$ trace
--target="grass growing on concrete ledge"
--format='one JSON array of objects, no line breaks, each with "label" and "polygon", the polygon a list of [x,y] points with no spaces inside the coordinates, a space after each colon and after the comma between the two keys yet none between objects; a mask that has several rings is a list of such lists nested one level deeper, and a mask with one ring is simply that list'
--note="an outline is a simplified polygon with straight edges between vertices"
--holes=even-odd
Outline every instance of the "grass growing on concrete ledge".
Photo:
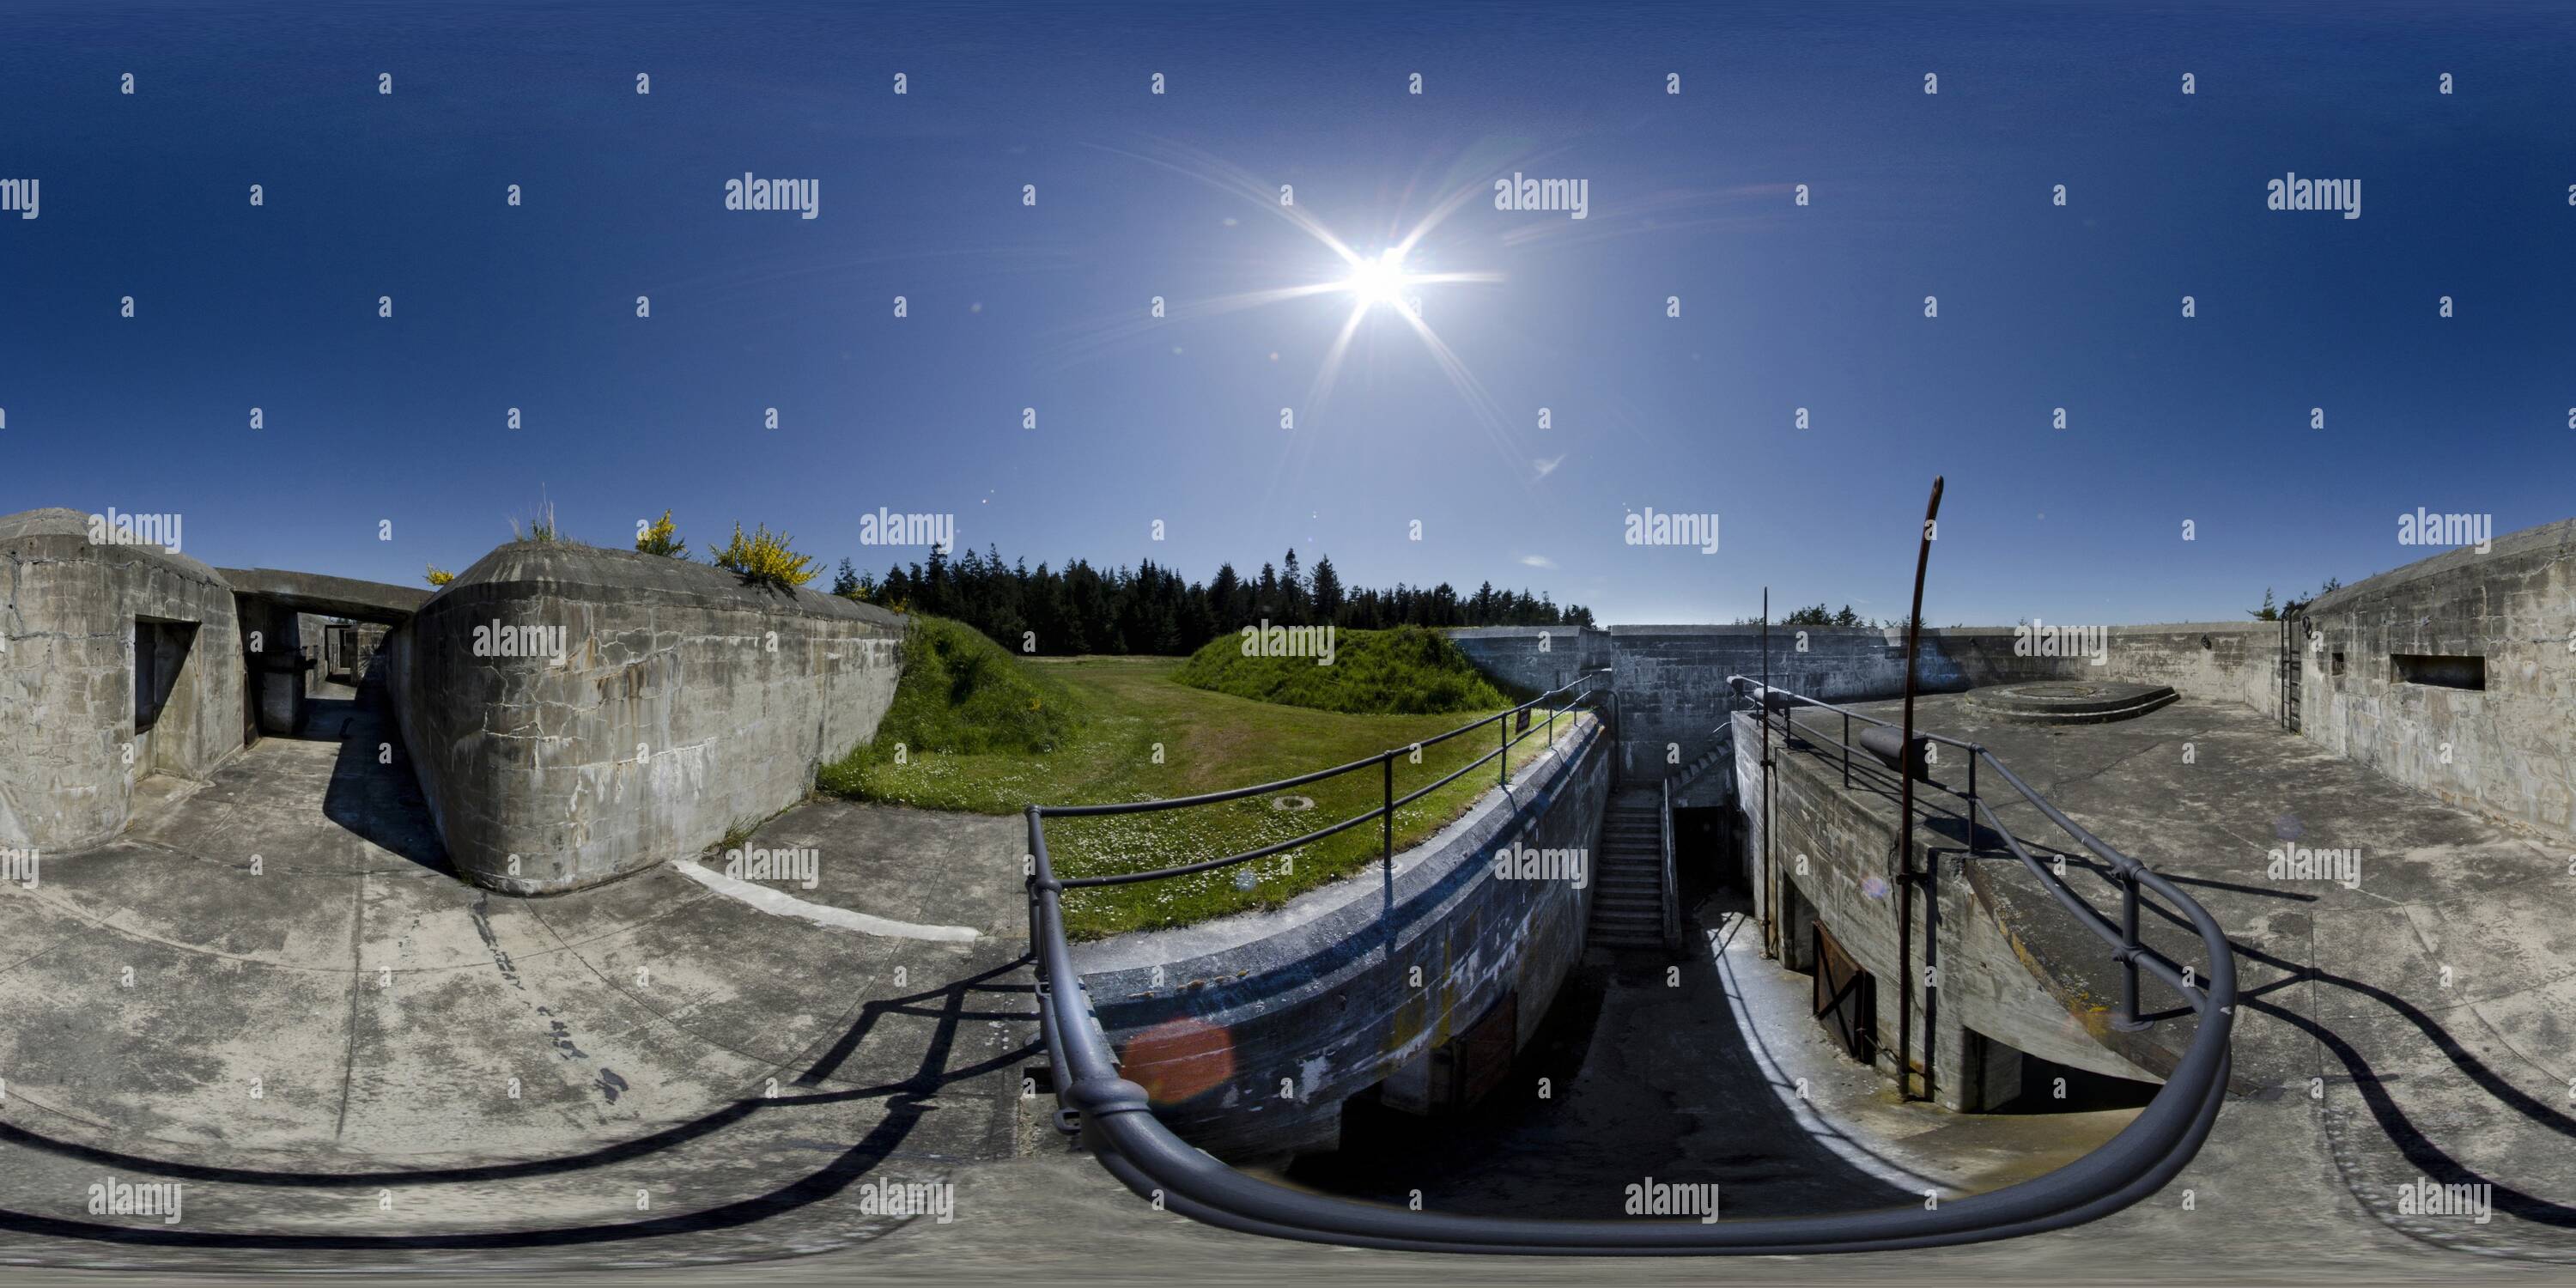
[{"label": "grass growing on concrete ledge", "polygon": [[[1264,703],[1176,683],[1177,660],[1164,658],[1020,659],[993,650],[1042,691],[1070,692],[1077,712],[1064,741],[1050,748],[914,753],[903,766],[890,763],[887,735],[823,774],[824,790],[882,802],[996,814],[1017,813],[1027,805],[1117,802],[1191,795],[1295,776],[1432,736],[1507,705],[1498,698],[1486,711],[1432,715],[1345,714]],[[1047,824],[1051,856],[1062,876],[1137,871],[1214,858],[1294,837],[1376,806],[1382,776],[1372,767],[1287,793],[1314,802],[1310,808],[1280,808],[1277,797],[1257,797],[1216,805],[1125,816],[1056,819]],[[1373,866],[1380,852],[1380,827],[1373,821],[1315,844],[1255,863],[1158,882],[1073,892],[1066,899],[1068,930],[1079,939],[1186,924],[1246,909],[1275,906],[1302,892]],[[1491,764],[1398,811],[1395,842],[1400,849],[1427,839],[1495,785]],[[1423,751],[1421,765],[1396,762],[1396,792],[1411,791],[1493,749],[1499,734],[1490,727]],[[1514,771],[1544,750],[1541,728],[1513,748]],[[907,673],[903,688],[922,687]]]},{"label": "grass growing on concrete ledge", "polygon": [[[1256,627],[1254,636],[1220,635],[1188,659],[1174,676],[1182,684],[1264,702],[1345,713],[1398,714],[1486,713],[1512,704],[1444,634],[1409,625],[1389,630],[1334,632],[1330,665],[1319,664],[1316,639],[1287,634],[1275,636]],[[1282,644],[1290,647],[1286,655],[1272,655]]]},{"label": "grass growing on concrete ledge", "polygon": [[[915,614],[905,635],[898,688],[872,742],[822,770],[817,787],[834,795],[894,799],[885,790],[906,784],[905,763],[927,756],[1027,756],[1054,751],[1070,743],[1083,718],[1074,690],[1052,676],[1026,667],[978,631],[952,620]],[[976,805],[925,799],[912,802],[940,808],[976,809]]]}]

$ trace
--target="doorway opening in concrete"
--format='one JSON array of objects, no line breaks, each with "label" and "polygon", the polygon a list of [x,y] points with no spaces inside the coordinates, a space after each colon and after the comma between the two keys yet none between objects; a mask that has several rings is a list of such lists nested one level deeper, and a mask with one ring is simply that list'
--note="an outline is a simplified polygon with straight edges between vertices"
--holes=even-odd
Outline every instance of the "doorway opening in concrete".
[{"label": "doorway opening in concrete", "polygon": [[1738,847],[1732,831],[1732,810],[1722,807],[1676,807],[1673,812],[1676,875],[1681,905],[1686,910],[1722,889],[1749,894],[1750,886],[1739,865],[1727,862]]},{"label": "doorway opening in concrete", "polygon": [[137,616],[132,622],[130,646],[132,655],[134,752],[131,771],[133,778],[170,769],[180,762],[183,744],[193,731],[184,727],[184,714],[192,710],[188,703],[178,704],[178,714],[170,714],[173,696],[190,677],[189,662],[199,623]]},{"label": "doorway opening in concrete", "polygon": [[1873,1064],[1877,1053],[1874,1027],[1876,1011],[1874,978],[1839,944],[1821,921],[1811,923],[1815,946],[1811,996],[1812,1013],[1845,1055],[1864,1064]]}]

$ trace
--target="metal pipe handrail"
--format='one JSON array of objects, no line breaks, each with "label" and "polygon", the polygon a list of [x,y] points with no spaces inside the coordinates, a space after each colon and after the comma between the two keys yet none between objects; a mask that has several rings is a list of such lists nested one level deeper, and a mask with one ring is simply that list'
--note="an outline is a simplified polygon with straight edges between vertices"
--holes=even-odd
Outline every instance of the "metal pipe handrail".
[{"label": "metal pipe handrail", "polygon": [[[1060,903],[1069,884],[1055,877],[1043,834],[1045,817],[1175,807],[1175,803],[1148,802],[1125,808],[1028,806],[1032,956],[1061,1129],[1081,1134],[1106,1169],[1155,1206],[1228,1229],[1311,1242],[1421,1251],[1555,1255],[1795,1254],[1893,1250],[2007,1238],[2077,1225],[2123,1209],[2163,1188],[2198,1153],[2223,1102],[2232,1061],[2230,1040],[2237,990],[2232,948],[2215,919],[2171,882],[2091,837],[1980,748],[1976,752],[2052,819],[2113,865],[2133,901],[2141,884],[2171,902],[2201,936],[2210,967],[2205,985],[2130,941],[2120,954],[2133,971],[2139,961],[2181,992],[2199,1025],[2164,1087],[2130,1124],[2107,1143],[2050,1173],[1987,1193],[1920,1206],[1808,1217],[1702,1222],[1690,1220],[1551,1220],[1413,1211],[1291,1190],[1246,1176],[1183,1141],[1155,1117],[1146,1090],[1121,1076],[1073,960]],[[1999,827],[2014,851],[2079,922],[2117,945],[2118,931]]]},{"label": "metal pipe handrail", "polygon": [[1154,1117],[1144,1089],[1120,1077],[1062,933],[1060,894],[1045,847],[1040,806],[1028,809],[1033,865],[1031,884],[1041,978],[1071,984],[1041,989],[1059,1100],[1102,1163],[1134,1191],[1164,1207],[1221,1227],[1307,1241],[1428,1251],[1582,1255],[1736,1253],[1776,1254],[1900,1249],[2009,1237],[2079,1224],[2121,1209],[2162,1188],[2197,1152],[2222,1102],[2230,1063],[2228,1036],[2237,987],[2224,935],[2206,912],[2158,877],[2154,884],[2184,908],[2214,954],[2207,991],[2184,994],[2203,1022],[2165,1089],[2111,1142],[2049,1174],[1986,1194],[1876,1212],[1702,1223],[1691,1221],[1534,1220],[1415,1212],[1289,1190],[1243,1175],[1182,1141]]},{"label": "metal pipe handrail", "polygon": [[1662,938],[1667,950],[1676,949],[1681,942],[1673,826],[1673,780],[1668,776],[1661,781],[1660,905]]},{"label": "metal pipe handrail", "polygon": [[[1973,827],[1979,814],[2005,842],[2007,849],[2043,882],[2053,897],[2093,933],[2114,945],[2113,958],[2123,967],[2123,1002],[2112,1023],[2114,1028],[2132,1032],[2147,1026],[2137,996],[2137,972],[2142,966],[2179,991],[2188,991],[2184,968],[2137,938],[2137,889],[2142,882],[2160,893],[2170,889],[2143,864],[2114,849],[2038,794],[1981,744],[1924,731],[1917,735],[1962,748],[1970,753],[1967,791],[1929,780],[1969,804],[1968,820]],[[2082,901],[2058,875],[2028,853],[1976,791],[1976,771],[1980,762],[1990,767],[2030,805],[2107,865],[2123,892],[2123,919],[2119,928]],[[1884,727],[1894,727],[1864,713],[1778,689],[1769,690],[1800,702]],[[1768,720],[1768,704],[1755,702],[1759,718]],[[1804,728],[1800,730],[1823,741],[1837,741]],[[1768,687],[1735,675],[1730,681]],[[1848,743],[1836,742],[1846,753],[1845,773],[1848,777]]]},{"label": "metal pipe handrail", "polygon": [[[1769,686],[1756,679],[1739,675],[1729,675],[1727,682],[1730,686],[1748,686],[1756,690],[1762,690],[1794,702],[1817,707],[1884,728],[1900,728],[1896,723],[1774,686]],[[1925,730],[1916,730],[1916,737],[1974,751],[1983,751],[1979,744]]]},{"label": "metal pipe handrail", "polygon": [[[1301,786],[1374,765],[1391,765],[1395,756],[1433,745],[1499,720],[1504,721],[1576,689],[1586,690],[1582,697],[1594,696],[1608,669],[1581,674],[1577,679],[1519,705],[1428,738],[1335,767],[1262,784],[1190,796],[1136,802],[1042,807],[1048,817],[1091,817],[1151,812],[1225,802]],[[1387,797],[1379,807],[1295,838],[1218,858],[1147,871],[1067,878],[1061,884],[1068,889],[1123,885],[1213,870],[1260,859],[1321,840],[1402,807],[1502,755],[1531,733],[1526,728],[1514,734],[1506,724],[1501,746],[1438,780],[1401,798]],[[1565,707],[1552,708],[1548,735],[1552,742],[1554,714]]]}]

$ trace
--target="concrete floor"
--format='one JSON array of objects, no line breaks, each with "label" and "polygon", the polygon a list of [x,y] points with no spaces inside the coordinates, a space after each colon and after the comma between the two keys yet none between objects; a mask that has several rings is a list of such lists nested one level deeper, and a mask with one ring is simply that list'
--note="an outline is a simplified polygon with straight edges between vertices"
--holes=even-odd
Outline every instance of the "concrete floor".
[{"label": "concrete floor", "polygon": [[[2238,1090],[2301,1104],[2317,1117],[2316,1151],[2373,1217],[2415,1239],[2473,1254],[2576,1262],[2576,882],[2573,856],[2399,786],[2238,706],[2185,699],[2145,716],[2104,725],[2045,726],[2009,722],[1950,694],[1918,702],[1917,726],[1983,744],[2049,799],[2114,846],[2176,880],[2222,924],[2236,948],[2243,1001],[2233,1039]],[[2117,976],[2106,955],[2016,861],[1991,844],[1963,861],[1978,864],[2024,950],[2100,998],[2117,997]],[[2426,1183],[2491,1185],[2492,1220],[2402,1213],[2401,1187]],[[2271,878],[2269,852],[2291,845],[2359,851],[2358,883]],[[2018,838],[2056,848],[2073,842],[1990,779],[1986,798]],[[1959,870],[1959,802],[1939,791],[1929,793],[1946,882]],[[2144,935],[2178,962],[2200,961],[2200,944],[2173,917],[2148,917]],[[1893,821],[1892,781],[1881,770],[1856,769],[1856,795]],[[2069,883],[2101,909],[2117,911],[2115,887],[2077,872]],[[2159,1024],[2151,1039],[2178,1049],[2192,1030],[2187,1019]],[[2147,1008],[2173,1007],[2179,999],[2150,979],[2143,995]],[[1940,782],[1962,784],[1964,764],[1936,767]],[[1840,754],[1828,744],[1796,754],[1827,760]],[[1897,703],[1858,708],[1893,719]],[[1840,723],[1811,716],[1830,735]]]},{"label": "concrete floor", "polygon": [[[782,893],[899,922],[986,931],[965,945],[869,934],[758,909],[668,869],[545,901],[492,898],[449,876],[402,781],[370,770],[382,731],[361,701],[311,727],[318,739],[263,741],[200,785],[158,781],[132,835],[80,855],[49,856],[38,887],[0,886],[0,1264],[154,1269],[165,1279],[248,1269],[443,1270],[501,1282],[607,1270],[624,1280],[961,1282],[1004,1278],[1123,1283],[1417,1282],[1428,1272],[1487,1282],[1703,1282],[1708,1279],[2106,1282],[2566,1281],[2545,1222],[2425,1231],[2382,1214],[2377,1180],[2427,1140],[2554,1202],[2565,1152],[2535,1158],[2560,1123],[2548,1005],[2567,986],[2551,888],[2494,874],[2438,881],[2416,897],[2313,916],[2291,954],[2272,899],[2223,911],[2254,947],[2361,983],[2334,990],[2378,1009],[2306,1000],[2286,1017],[2247,1020],[2247,1056],[2288,1086],[2301,1069],[2370,1068],[2374,1080],[2232,1098],[2204,1152],[2165,1195],[2082,1229],[1981,1247],[1717,1266],[1701,1261],[1437,1259],[1249,1239],[1155,1212],[1041,1125],[1044,1102],[1016,1094],[1029,1043],[1017,821],[814,803],[775,819],[753,843],[818,849],[819,886]],[[1722,905],[1702,909],[1718,940],[1670,991],[1653,972],[1609,970],[1562,1118],[1500,1147],[1515,1166],[1552,1162],[1573,1177],[1683,1164],[1727,1169],[1729,1212],[1886,1197],[1924,1183],[1955,1193],[2013,1181],[2118,1125],[2119,1113],[2049,1123],[1958,1118],[1888,1102],[1878,1080],[1837,1057],[1799,1012],[1806,982],[1756,958]],[[2472,967],[2518,952],[2525,985],[2391,1007],[2416,995],[2401,955],[2371,932],[2388,917]],[[107,1179],[185,1181],[185,1221],[88,1214],[88,1185]],[[2073,764],[2040,786],[2124,846],[2131,825]],[[953,1182],[954,1221],[870,1211],[885,1182]],[[1535,1192],[1466,1159],[1452,1202],[1505,1205]],[[2201,743],[2260,761],[2296,751],[2219,718]],[[2217,828],[2273,803],[2193,800],[2192,813]],[[2285,1009],[2319,982],[2286,971],[2260,1002]],[[1639,1115],[1671,1144],[1651,1158],[1601,1147],[1640,1139]],[[2475,1019],[2495,1035],[2437,1043],[2409,1015],[2456,1034]],[[2508,936],[2484,942],[2453,928],[2473,912]],[[1812,1118],[1778,1094],[1808,1078]]]},{"label": "concrete floor", "polygon": [[[1010,1155],[1028,1002],[1015,970],[1023,924],[1016,822],[812,804],[774,822],[753,843],[818,848],[818,886],[785,894],[909,923],[970,926],[984,934],[969,944],[865,934],[759,910],[667,868],[557,899],[492,897],[447,873],[414,793],[373,754],[385,731],[368,704],[323,705],[302,739],[263,739],[200,785],[155,780],[147,813],[124,839],[77,855],[47,855],[37,886],[0,885],[0,1078],[0,1262],[152,1267],[556,1266],[702,1262],[843,1247],[901,1223],[867,1209],[884,1183],[942,1179],[964,1163]],[[88,1186],[106,1181],[182,1180],[183,1221],[88,1213]]]},{"label": "concrete floor", "polygon": [[1917,1203],[1928,1189],[1949,1198],[1989,1190],[2051,1170],[2109,1139],[2135,1117],[2135,1109],[1961,1116],[1922,1102],[1898,1103],[1888,1082],[1841,1052],[1809,1013],[1811,979],[1762,959],[1741,898],[1712,897],[1697,909],[1689,937],[1706,949],[1676,963],[1651,953],[1589,953],[1509,1079],[1470,1114],[1428,1120],[1367,1106],[1346,1110],[1344,1151],[1302,1159],[1277,1180],[1330,1193],[1401,1204],[1418,1189],[1427,1208],[1483,1214],[1610,1218],[1621,1215],[1625,1183],[1643,1179],[1719,1183],[1726,1217],[1801,1216]]}]

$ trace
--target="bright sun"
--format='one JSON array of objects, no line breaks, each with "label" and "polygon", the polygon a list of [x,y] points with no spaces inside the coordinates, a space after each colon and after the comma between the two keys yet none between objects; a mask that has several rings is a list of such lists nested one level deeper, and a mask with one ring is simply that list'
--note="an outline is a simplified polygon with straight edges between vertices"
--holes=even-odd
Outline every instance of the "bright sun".
[{"label": "bright sun", "polygon": [[1400,304],[1407,277],[1402,265],[1402,248],[1389,248],[1375,261],[1364,258],[1354,260],[1351,273],[1343,287],[1359,298],[1363,305]]}]

